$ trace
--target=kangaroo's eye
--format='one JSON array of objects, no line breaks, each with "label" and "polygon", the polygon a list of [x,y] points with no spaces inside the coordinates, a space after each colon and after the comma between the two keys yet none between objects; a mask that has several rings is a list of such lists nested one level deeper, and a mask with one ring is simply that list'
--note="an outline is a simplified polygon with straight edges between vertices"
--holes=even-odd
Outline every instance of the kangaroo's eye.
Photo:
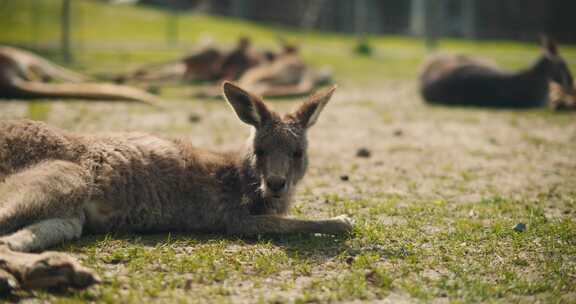
[{"label": "kangaroo's eye", "polygon": [[260,149],[256,149],[255,152],[256,156],[259,157],[263,157],[265,155],[265,151],[264,150],[259,148]]},{"label": "kangaroo's eye", "polygon": [[302,158],[303,154],[303,150],[298,149],[300,150],[295,150],[293,153],[293,157],[296,158]]}]

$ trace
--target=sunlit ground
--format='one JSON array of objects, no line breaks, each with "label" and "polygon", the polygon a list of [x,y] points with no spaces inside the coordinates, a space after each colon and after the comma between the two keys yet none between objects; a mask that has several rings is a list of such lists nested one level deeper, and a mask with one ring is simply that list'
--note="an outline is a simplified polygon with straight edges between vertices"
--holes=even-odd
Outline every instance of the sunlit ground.
[{"label": "sunlit ground", "polygon": [[[213,235],[94,236],[56,248],[73,254],[103,277],[104,283],[85,291],[60,293],[18,292],[13,298],[36,298],[59,302],[122,302],[141,303],[157,300],[165,302],[275,302],[342,301],[387,299],[393,303],[430,301],[447,302],[576,302],[576,118],[573,113],[553,113],[546,109],[522,111],[435,107],[422,103],[416,89],[417,68],[426,52],[419,40],[400,37],[375,37],[370,40],[376,54],[370,58],[353,55],[354,37],[332,34],[304,33],[221,18],[198,16],[180,16],[178,45],[172,47],[164,37],[166,14],[150,9],[108,5],[83,1],[74,3],[78,11],[73,68],[92,74],[123,72],[142,64],[174,59],[208,40],[231,47],[239,34],[251,36],[258,47],[276,47],[278,35],[300,43],[305,59],[316,67],[330,65],[340,87],[310,135],[311,168],[296,197],[293,216],[304,218],[318,218],[348,213],[358,222],[354,234],[346,239],[321,236],[265,237],[247,240]],[[183,85],[161,90],[169,109],[161,111],[137,104],[86,102],[43,102],[1,101],[0,119],[25,117],[42,120],[69,130],[92,132],[139,130],[164,136],[188,138],[198,145],[219,149],[241,145],[249,132],[222,101],[192,99],[193,87]],[[26,2],[12,1],[0,13],[0,28],[0,42],[39,46],[43,54],[56,61],[62,60],[57,52],[58,28],[56,21],[59,1],[43,2],[42,13],[55,15],[41,20],[35,37]],[[481,55],[512,69],[526,67],[538,56],[538,45],[503,42],[467,42],[444,39],[440,44],[441,50]],[[273,100],[274,108],[285,111],[295,107],[295,100]],[[560,48],[573,68],[576,63],[576,47]],[[355,155],[359,147],[371,150],[371,158],[360,158]],[[512,228],[520,222],[527,225],[522,233]],[[201,118],[191,123],[190,115]]]}]

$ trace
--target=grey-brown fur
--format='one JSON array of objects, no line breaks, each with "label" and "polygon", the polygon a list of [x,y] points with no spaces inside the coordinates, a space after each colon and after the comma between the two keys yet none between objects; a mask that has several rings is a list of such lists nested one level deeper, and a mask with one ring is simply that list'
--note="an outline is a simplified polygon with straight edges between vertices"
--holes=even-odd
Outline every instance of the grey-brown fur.
[{"label": "grey-brown fur", "polygon": [[504,71],[492,63],[460,55],[436,55],[427,60],[422,69],[419,80],[420,91],[424,99],[429,102],[453,105],[465,105],[520,108],[545,106],[549,99],[549,82],[555,82],[562,86],[567,92],[574,92],[573,79],[568,67],[559,53],[555,43],[546,38],[543,42],[543,53],[530,68],[514,73]]},{"label": "grey-brown fur", "polygon": [[[37,98],[69,98],[84,99],[137,101],[152,104],[159,104],[160,98],[132,87],[99,83],[87,83],[89,78],[58,66],[38,56],[23,50],[11,47],[0,46],[0,98],[32,99]],[[49,83],[56,80],[62,83]]]},{"label": "grey-brown fur", "polygon": [[[79,236],[85,232],[127,231],[136,232],[187,231],[251,235],[262,233],[344,233],[351,230],[350,220],[345,217],[316,221],[295,220],[282,217],[288,212],[294,188],[304,175],[307,167],[307,149],[306,130],[313,124],[333,93],[334,88],[312,97],[294,113],[283,116],[269,110],[259,98],[230,83],[225,83],[223,88],[227,99],[241,120],[255,128],[247,147],[231,152],[213,152],[194,147],[185,142],[160,138],[152,135],[135,133],[94,136],[73,134],[39,122],[27,121],[0,121],[0,234],[5,234],[0,239],[9,255],[4,255],[0,249],[0,268],[15,276],[21,285],[45,287],[41,284],[30,284],[34,279],[21,278],[22,271],[4,267],[2,262],[10,266],[15,251],[36,251]],[[88,271],[70,261],[68,285],[80,274],[85,286],[95,281],[84,279]],[[0,288],[3,275],[0,271]],[[36,279],[45,284],[46,279]]]}]

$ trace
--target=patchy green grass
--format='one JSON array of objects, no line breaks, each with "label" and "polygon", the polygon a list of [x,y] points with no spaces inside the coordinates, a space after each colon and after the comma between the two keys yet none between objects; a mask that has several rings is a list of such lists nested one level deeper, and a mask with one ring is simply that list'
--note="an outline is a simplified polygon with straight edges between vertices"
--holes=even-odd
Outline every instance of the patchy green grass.
[{"label": "patchy green grass", "polygon": [[49,114],[51,108],[50,103],[41,101],[36,101],[38,102],[30,102],[28,105],[28,113],[27,117],[30,119],[35,120],[39,120],[41,121],[46,120]]},{"label": "patchy green grass", "polygon": [[[165,13],[150,8],[106,5],[93,1],[74,1],[79,13],[75,18],[75,67],[90,73],[122,71],[143,63],[166,60],[185,53],[205,36],[230,45],[240,33],[253,36],[257,46],[273,46],[278,34],[302,43],[305,58],[314,65],[331,65],[341,86],[310,135],[311,170],[297,194],[292,216],[303,218],[317,218],[348,214],[358,222],[353,234],[342,238],[317,235],[263,236],[253,239],[230,238],[219,235],[170,234],[90,236],[55,249],[71,253],[100,274],[104,283],[84,291],[19,292],[7,299],[59,303],[140,303],[149,302],[198,303],[209,302],[230,303],[388,301],[396,303],[409,302],[576,303],[576,161],[576,117],[571,113],[554,113],[547,110],[514,111],[426,106],[419,100],[413,79],[425,52],[419,40],[401,37],[369,37],[374,57],[353,56],[354,36],[295,31],[217,17],[180,15],[180,45],[168,46],[164,36]],[[222,102],[190,100],[180,91],[170,89],[162,95],[173,99],[164,112],[133,104],[3,102],[0,119],[26,117],[44,121],[69,130],[87,132],[136,130],[192,139],[195,144],[218,149],[241,144],[248,132]],[[6,1],[0,15],[0,26],[11,30],[0,32],[0,42],[38,47],[47,56],[58,61],[56,17],[59,1],[38,1],[44,17],[33,22],[27,1]],[[444,39],[439,45],[445,50],[473,53],[492,58],[508,68],[527,66],[536,56],[537,46],[507,42],[469,42]],[[356,158],[356,150],[362,146],[373,152],[369,158]],[[273,104],[278,109],[289,110],[296,102],[289,100]],[[575,47],[563,47],[567,59],[574,65]],[[512,229],[521,222],[527,226],[525,232]],[[189,119],[191,112],[200,119],[192,124]]]},{"label": "patchy green grass", "polygon": [[[338,206],[337,212],[353,213],[359,224],[350,238],[297,235],[281,237],[265,237],[254,240],[228,239],[216,236],[165,235],[143,236],[110,236],[92,237],[58,249],[80,255],[85,263],[96,268],[104,278],[104,283],[85,291],[55,295],[43,292],[19,293],[24,298],[32,296],[60,303],[95,301],[107,303],[157,301],[214,302],[261,301],[305,303],[381,299],[396,293],[411,301],[428,301],[440,299],[465,303],[478,302],[574,302],[575,285],[576,225],[572,219],[548,219],[542,208],[543,201],[517,201],[497,196],[483,198],[476,202],[463,205],[446,201],[416,201],[407,203],[396,198],[374,197],[356,201],[331,195],[330,199]],[[378,219],[382,216],[403,219],[392,224],[384,224]],[[517,223],[525,223],[527,228],[523,233],[512,229]],[[564,211],[573,212],[574,202],[573,198]]]}]

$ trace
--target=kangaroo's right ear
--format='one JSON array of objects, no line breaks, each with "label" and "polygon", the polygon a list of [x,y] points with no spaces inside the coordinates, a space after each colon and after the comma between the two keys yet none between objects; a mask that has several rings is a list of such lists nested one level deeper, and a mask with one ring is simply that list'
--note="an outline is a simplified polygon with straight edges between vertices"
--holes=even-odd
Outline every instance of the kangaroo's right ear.
[{"label": "kangaroo's right ear", "polygon": [[258,128],[270,117],[270,111],[261,99],[230,82],[226,81],[222,85],[224,97],[232,107],[239,119],[246,123]]},{"label": "kangaroo's right ear", "polygon": [[549,55],[557,56],[558,54],[558,48],[556,42],[551,38],[545,35],[541,35],[541,43],[544,53],[548,54]]},{"label": "kangaroo's right ear", "polygon": [[296,118],[304,128],[309,128],[314,125],[317,120],[319,115],[322,111],[330,99],[337,87],[338,86],[334,85],[329,88],[323,91],[317,93],[313,95],[297,109],[294,115]]}]

